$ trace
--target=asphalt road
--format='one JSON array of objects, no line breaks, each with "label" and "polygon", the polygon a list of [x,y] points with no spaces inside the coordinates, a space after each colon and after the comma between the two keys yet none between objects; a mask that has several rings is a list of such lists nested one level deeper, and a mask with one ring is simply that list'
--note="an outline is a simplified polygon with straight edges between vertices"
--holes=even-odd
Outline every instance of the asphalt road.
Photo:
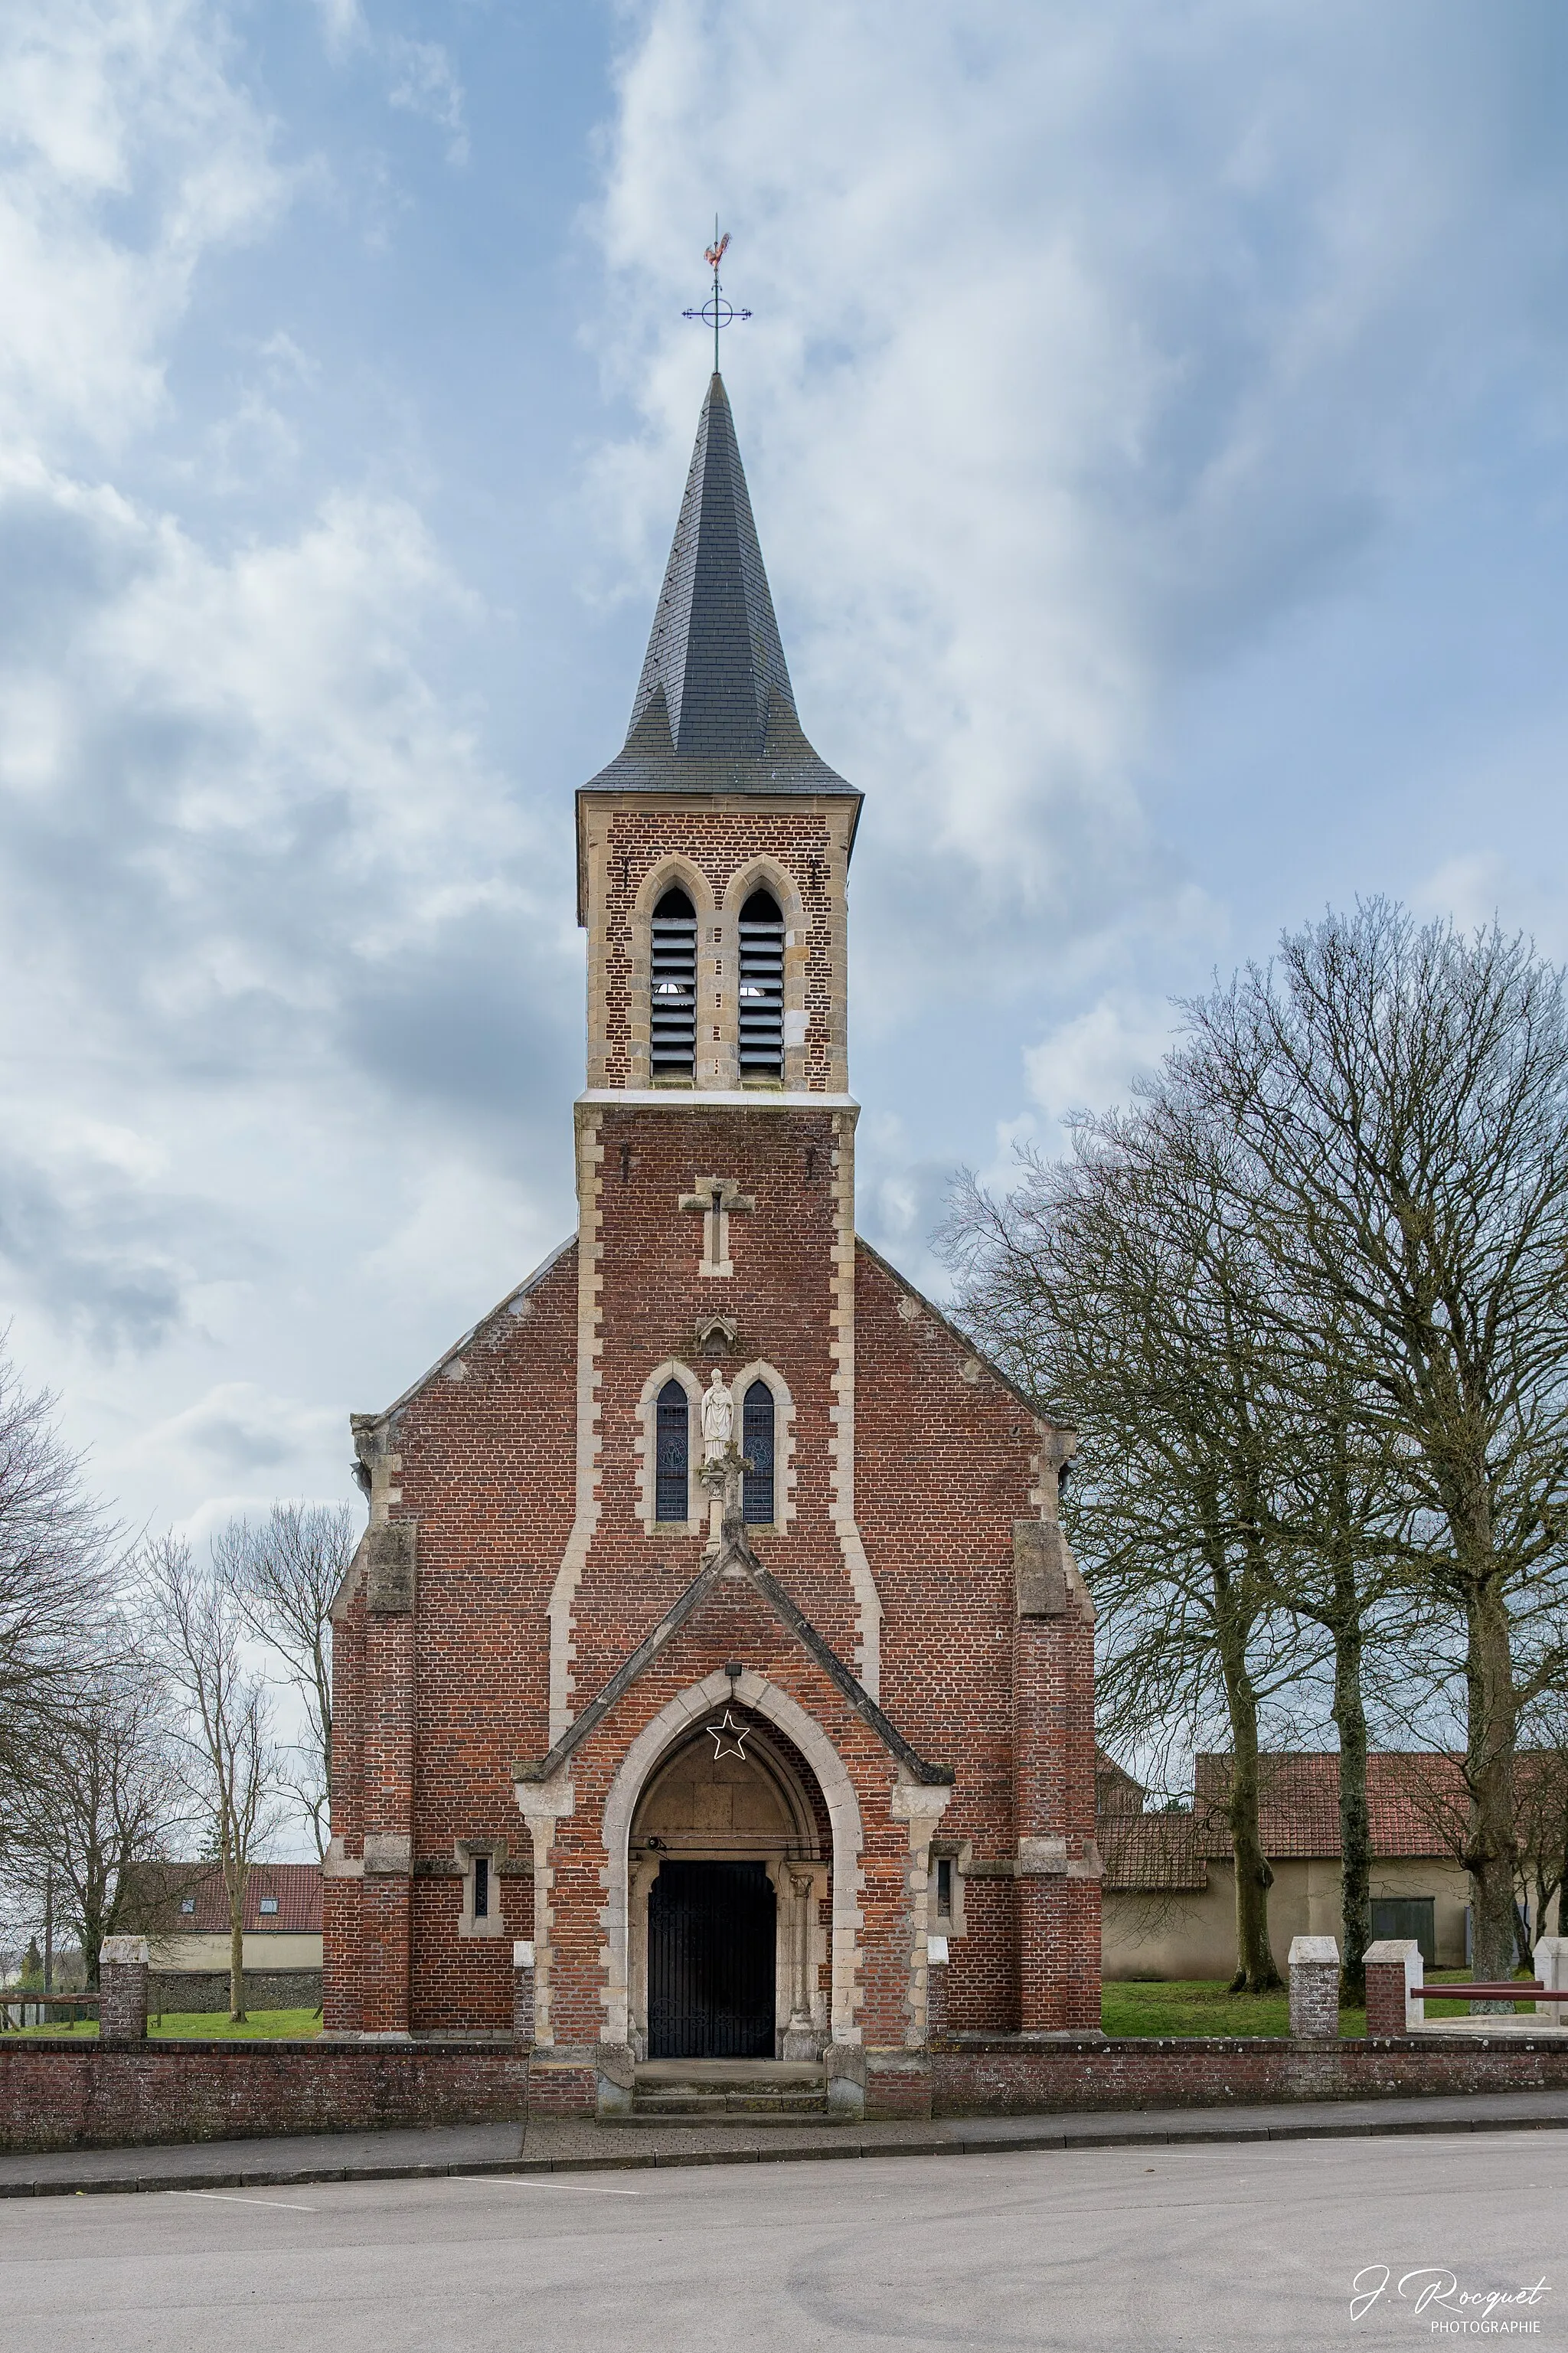
[{"label": "asphalt road", "polygon": [[[774,2353],[868,2346],[1008,2348],[1307,2348],[1426,2344],[1450,2335],[1568,2348],[1568,2133],[1533,2132],[1291,2145],[1032,2153],[552,2177],[519,2177],[15,2200],[0,2205],[0,2348],[10,2353],[602,2353],[602,2348]],[[1538,2288],[1532,2304],[1485,2306],[1485,2296]],[[1352,2282],[1370,2295],[1387,2268],[1387,2287],[1352,2317]],[[1419,2292],[1436,2276],[1438,2298],[1418,2308]]]}]

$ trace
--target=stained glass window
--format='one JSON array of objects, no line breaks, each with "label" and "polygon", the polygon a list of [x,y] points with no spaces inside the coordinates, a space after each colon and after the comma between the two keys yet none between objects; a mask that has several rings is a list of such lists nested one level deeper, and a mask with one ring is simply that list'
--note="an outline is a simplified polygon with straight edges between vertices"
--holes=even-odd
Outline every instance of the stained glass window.
[{"label": "stained glass window", "polygon": [[659,1522],[686,1522],[689,1516],[689,1484],[690,1410],[687,1394],[680,1382],[672,1377],[660,1390],[657,1406],[657,1436],[656,1519]]},{"label": "stained glass window", "polygon": [[774,1398],[766,1382],[757,1378],[747,1389],[742,1405],[742,1451],[753,1466],[744,1476],[742,1504],[744,1521],[751,1525],[772,1525],[774,1519]]}]

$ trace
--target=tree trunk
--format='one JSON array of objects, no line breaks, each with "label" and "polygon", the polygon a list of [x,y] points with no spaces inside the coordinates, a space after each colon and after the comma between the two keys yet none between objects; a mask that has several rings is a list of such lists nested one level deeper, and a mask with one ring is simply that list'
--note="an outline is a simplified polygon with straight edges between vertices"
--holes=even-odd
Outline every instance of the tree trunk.
[{"label": "tree trunk", "polygon": [[[1497,1980],[1512,1974],[1516,1939],[1514,1893],[1516,1865],[1513,1780],[1516,1705],[1507,1603],[1494,1578],[1474,1581],[1469,1589],[1467,1673],[1468,1702],[1466,1771],[1469,1806],[1465,1861],[1472,1888],[1474,1966],[1478,1978]],[[1482,2004],[1471,2006],[1489,2010],[1500,2005]]]},{"label": "tree trunk", "polygon": [[96,1905],[84,1906],[85,1916],[81,1925],[81,1949],[87,1985],[91,1991],[98,1989],[101,1944],[108,1928],[102,1909]]},{"label": "tree trunk", "polygon": [[1352,1575],[1348,1602],[1334,1623],[1334,1690],[1332,1715],[1340,1739],[1339,1809],[1342,1862],[1342,2000],[1347,2007],[1359,2008],[1365,1999],[1364,1955],[1371,1939],[1371,1844],[1367,1787],[1367,1725],[1362,1687],[1363,1638]]},{"label": "tree trunk", "polygon": [[224,1872],[230,1903],[230,2022],[246,2022],[244,1961],[243,1957],[245,1900],[248,1873],[245,1867],[237,1863]]},{"label": "tree trunk", "polygon": [[1273,1876],[1263,1852],[1259,1827],[1259,1773],[1257,1700],[1245,1672],[1224,1661],[1233,1746],[1232,1775],[1226,1819],[1232,1834],[1236,1885],[1237,1968],[1230,1990],[1258,1992],[1277,1989],[1282,1982],[1272,1955],[1268,1926],[1268,1894]]}]

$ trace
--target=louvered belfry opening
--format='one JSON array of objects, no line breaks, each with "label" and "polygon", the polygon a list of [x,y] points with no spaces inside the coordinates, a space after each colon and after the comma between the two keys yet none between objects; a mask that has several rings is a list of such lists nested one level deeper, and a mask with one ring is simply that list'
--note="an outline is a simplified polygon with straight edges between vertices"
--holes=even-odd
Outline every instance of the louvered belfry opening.
[{"label": "louvered belfry opening", "polygon": [[742,909],[739,932],[739,1065],[741,1078],[782,1079],[784,1047],[784,925],[779,907],[770,892],[761,890],[751,894]]},{"label": "louvered belfry opening", "polygon": [[654,1076],[693,1076],[695,1069],[697,946],[695,910],[688,894],[678,887],[665,892],[655,907],[651,927],[651,989],[650,1019],[651,1069]]}]

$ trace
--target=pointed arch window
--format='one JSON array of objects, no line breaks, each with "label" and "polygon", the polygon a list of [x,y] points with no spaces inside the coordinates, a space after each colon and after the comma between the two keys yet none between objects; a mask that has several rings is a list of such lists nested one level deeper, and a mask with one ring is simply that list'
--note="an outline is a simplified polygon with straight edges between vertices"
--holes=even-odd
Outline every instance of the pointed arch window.
[{"label": "pointed arch window", "polygon": [[739,930],[739,1064],[742,1079],[783,1077],[784,987],[784,924],[779,906],[770,892],[760,890],[752,892],[742,907]]},{"label": "pointed arch window", "polygon": [[747,1525],[772,1525],[774,1520],[775,1403],[772,1388],[760,1377],[748,1387],[742,1401],[742,1452],[752,1467],[743,1475],[742,1516]]},{"label": "pointed arch window", "polygon": [[650,1015],[651,1071],[654,1076],[690,1076],[694,1074],[696,1029],[697,929],[695,909],[687,892],[677,886],[665,892],[655,906],[651,925]]},{"label": "pointed arch window", "polygon": [[679,1380],[671,1377],[659,1392],[657,1403],[656,1440],[656,1520],[660,1523],[686,1523],[689,1517],[689,1493],[690,1409],[687,1392]]}]

